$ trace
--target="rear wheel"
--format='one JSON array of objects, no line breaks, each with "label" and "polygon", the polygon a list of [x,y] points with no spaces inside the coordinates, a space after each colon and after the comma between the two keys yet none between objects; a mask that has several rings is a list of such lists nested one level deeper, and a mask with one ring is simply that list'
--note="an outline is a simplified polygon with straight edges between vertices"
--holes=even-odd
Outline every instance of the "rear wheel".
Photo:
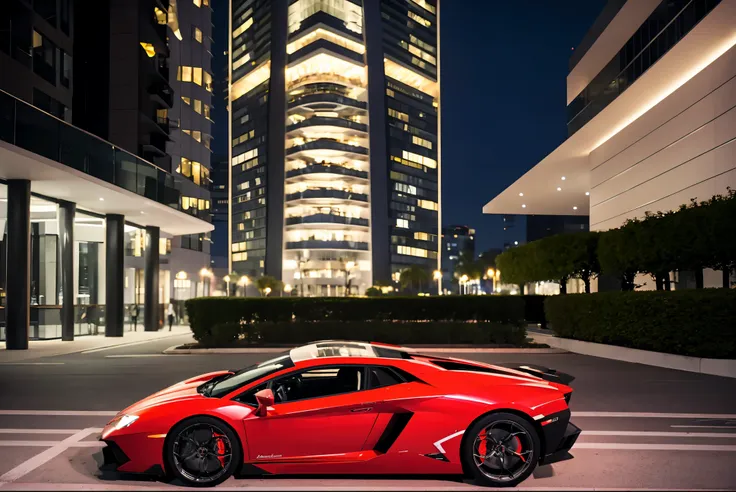
[{"label": "rear wheel", "polygon": [[242,462],[242,451],[237,435],[224,422],[210,417],[198,416],[183,421],[176,425],[169,433],[170,438],[166,441],[165,454],[167,467],[171,474],[188,485],[201,486],[213,486],[221,483],[231,476]]},{"label": "rear wheel", "polygon": [[479,485],[494,486],[514,486],[525,480],[534,470],[539,460],[540,446],[539,436],[531,424],[519,416],[508,413],[493,413],[482,418],[466,431],[466,437],[463,442],[462,457],[466,469]]}]

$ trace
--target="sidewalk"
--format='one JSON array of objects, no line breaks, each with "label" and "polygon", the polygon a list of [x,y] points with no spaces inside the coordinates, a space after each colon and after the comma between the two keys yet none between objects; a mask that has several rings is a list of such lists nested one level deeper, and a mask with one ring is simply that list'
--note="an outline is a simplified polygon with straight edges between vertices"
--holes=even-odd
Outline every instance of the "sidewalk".
[{"label": "sidewalk", "polygon": [[170,332],[167,327],[155,332],[143,332],[143,327],[139,325],[138,331],[127,331],[127,326],[123,337],[105,337],[104,334],[98,335],[90,335],[75,337],[74,341],[63,341],[59,339],[49,340],[30,340],[28,350],[6,350],[4,342],[0,342],[0,364],[7,363],[13,363],[36,358],[57,356],[99,349],[143,343],[150,341],[191,334],[190,327],[186,325],[175,325]]}]

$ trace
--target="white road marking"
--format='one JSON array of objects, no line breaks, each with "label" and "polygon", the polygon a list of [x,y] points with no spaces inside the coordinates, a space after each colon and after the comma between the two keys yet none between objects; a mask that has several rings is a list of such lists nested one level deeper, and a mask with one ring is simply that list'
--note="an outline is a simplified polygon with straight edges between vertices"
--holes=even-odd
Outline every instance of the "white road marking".
[{"label": "white road marking", "polygon": [[170,338],[187,336],[191,338],[192,334],[190,333],[182,333],[178,334],[174,334],[166,336],[133,342],[113,345],[107,346],[81,351],[82,354],[88,354],[93,353],[125,347],[129,347],[153,342]]},{"label": "white road marking", "polygon": [[44,366],[49,365],[63,365],[66,363],[60,362],[2,362],[0,365],[40,365]]},{"label": "white road marking", "polygon": [[92,433],[99,432],[97,428],[88,428],[80,431],[53,445],[48,449],[29,459],[0,476],[0,483],[5,482],[12,482],[20,478],[46,463],[62,453],[73,443],[78,443]]},{"label": "white road marking", "polygon": [[736,445],[706,445],[688,444],[630,443],[598,443],[576,442],[571,451],[578,449],[595,449],[600,450],[604,449],[617,450],[658,450],[681,451],[711,451],[736,452]]},{"label": "white road marking", "polygon": [[598,417],[611,418],[666,418],[689,419],[712,419],[725,420],[736,419],[736,414],[706,414],[684,413],[662,413],[640,412],[601,412],[575,411],[571,413],[573,418],[585,418],[589,417],[594,418]]},{"label": "white road marking", "polygon": [[716,433],[694,432],[648,431],[605,431],[583,430],[580,435],[587,436],[623,436],[646,437],[674,437],[701,438],[736,438],[736,433]]},{"label": "white road marking", "polygon": [[133,358],[154,357],[166,357],[166,354],[127,354],[123,355],[110,355],[104,356],[107,358]]},{"label": "white road marking", "polygon": [[73,434],[82,430],[82,429],[43,429],[35,428],[31,429],[15,428],[0,428],[0,434]]},{"label": "white road marking", "polygon": [[446,452],[444,448],[442,447],[442,443],[443,443],[456,437],[462,435],[466,431],[462,430],[454,433],[439,440],[432,444],[441,452],[439,453],[445,454]]},{"label": "white road marking", "polygon": [[[22,441],[0,440],[0,447],[53,447],[58,445],[64,441]],[[97,441],[82,441],[65,444],[65,448],[89,447],[105,447],[104,443]]]},{"label": "white road marking", "polygon": [[71,410],[0,410],[0,416],[70,416],[75,417],[114,416],[119,413],[116,411],[93,411]]},{"label": "white road marking", "polygon": [[672,425],[669,427],[674,428],[689,428],[710,429],[736,429],[736,426],[728,426],[708,425]]}]

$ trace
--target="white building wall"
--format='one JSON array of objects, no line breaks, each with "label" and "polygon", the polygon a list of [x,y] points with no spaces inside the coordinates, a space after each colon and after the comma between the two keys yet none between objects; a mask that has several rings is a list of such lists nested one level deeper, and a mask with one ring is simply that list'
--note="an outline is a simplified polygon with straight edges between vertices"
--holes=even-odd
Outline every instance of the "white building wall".
[{"label": "white building wall", "polygon": [[727,187],[736,188],[736,47],[733,47],[705,69],[626,128],[592,152],[589,156],[591,191],[590,224],[591,230],[605,230],[621,226],[627,219],[644,216],[645,212],[673,210],[693,199],[704,200],[727,191]]}]

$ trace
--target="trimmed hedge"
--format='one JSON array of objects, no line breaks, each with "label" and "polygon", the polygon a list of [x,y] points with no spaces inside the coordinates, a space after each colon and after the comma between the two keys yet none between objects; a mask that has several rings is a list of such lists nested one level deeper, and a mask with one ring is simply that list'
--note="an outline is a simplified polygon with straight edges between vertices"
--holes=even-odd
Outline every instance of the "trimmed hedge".
[{"label": "trimmed hedge", "polygon": [[523,297],[505,296],[476,296],[453,297],[328,298],[202,298],[187,300],[186,305],[194,338],[203,346],[226,346],[241,340],[256,344],[300,343],[329,338],[342,338],[412,344],[456,343],[503,344],[523,345],[526,337],[523,321],[525,317],[525,305]]},{"label": "trimmed hedge", "polygon": [[547,328],[547,322],[545,314],[545,299],[549,296],[541,295],[524,295],[523,297],[525,305],[525,309],[524,318],[527,323],[536,324],[540,324],[542,328]]},{"label": "trimmed hedge", "polygon": [[546,316],[556,335],[566,338],[688,356],[711,358],[736,358],[736,290],[714,289],[696,290],[629,292],[609,292],[590,294],[574,294],[549,297],[545,303]]}]

